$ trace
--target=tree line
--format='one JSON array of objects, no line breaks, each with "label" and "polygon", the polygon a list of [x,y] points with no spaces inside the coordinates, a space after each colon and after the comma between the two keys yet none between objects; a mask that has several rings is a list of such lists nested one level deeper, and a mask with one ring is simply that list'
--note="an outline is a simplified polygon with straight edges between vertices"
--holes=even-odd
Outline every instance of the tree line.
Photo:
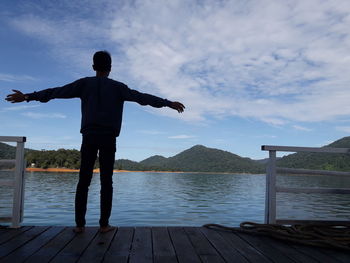
[{"label": "tree line", "polygon": [[27,162],[27,167],[48,168],[62,168],[79,169],[80,165],[80,152],[77,150],[59,149],[57,150],[49,150],[35,151],[33,150],[29,151],[25,154],[25,158]]}]

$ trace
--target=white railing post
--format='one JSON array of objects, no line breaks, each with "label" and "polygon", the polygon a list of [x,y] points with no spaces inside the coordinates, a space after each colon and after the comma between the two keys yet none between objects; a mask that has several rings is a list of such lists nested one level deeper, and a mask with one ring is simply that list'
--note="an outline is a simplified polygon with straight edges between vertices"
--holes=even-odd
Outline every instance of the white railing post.
[{"label": "white railing post", "polygon": [[23,208],[24,188],[24,184],[23,186],[24,180],[25,165],[24,156],[24,142],[17,142],[16,153],[16,159],[15,174],[14,187],[13,206],[12,219],[12,223],[11,228],[17,228],[21,226],[19,225],[22,220],[23,214]]},{"label": "white railing post", "polygon": [[276,151],[270,149],[269,154],[269,162],[267,167],[266,180],[266,189],[265,208],[265,223],[268,224],[275,224],[276,222]]},{"label": "white railing post", "polygon": [[0,180],[0,186],[8,186],[13,188],[12,214],[11,216],[4,216],[0,217],[0,222],[11,222],[10,228],[16,228],[20,227],[20,222],[22,222],[23,216],[24,192],[24,187],[25,179],[24,181],[25,168],[26,164],[24,158],[24,145],[26,141],[26,137],[8,136],[0,136],[0,141],[5,142],[17,142],[16,149],[16,159],[6,160],[0,160],[0,163],[11,164],[15,164],[14,177],[13,179]]}]

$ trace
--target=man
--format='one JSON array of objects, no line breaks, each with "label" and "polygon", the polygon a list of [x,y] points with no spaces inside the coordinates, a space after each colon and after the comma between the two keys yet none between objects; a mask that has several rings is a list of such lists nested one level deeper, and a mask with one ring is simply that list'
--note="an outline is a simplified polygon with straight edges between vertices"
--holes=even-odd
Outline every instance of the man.
[{"label": "man", "polygon": [[99,152],[101,191],[100,194],[100,209],[101,211],[99,223],[101,232],[106,232],[115,229],[109,225],[109,219],[111,211],[113,190],[112,183],[113,168],[115,160],[116,142],[116,137],[118,137],[121,129],[123,106],[124,101],[133,101],[143,105],[148,105],[158,108],[166,106],[176,110],[180,113],[185,109],[184,105],[179,102],[174,102],[148,94],[138,92],[129,88],[123,83],[108,78],[111,70],[111,66],[112,62],[110,54],[106,51],[97,51],[93,57],[93,68],[96,72],[96,77],[86,77],[61,87],[47,89],[37,92],[25,94],[17,90],[7,96],[6,100],[13,103],[34,101],[47,102],[52,99],[61,98],[81,98],[81,111],[82,115],[81,124],[82,141],[81,150],[81,163],[79,175],[79,181],[77,185],[75,201],[75,217],[76,225],[74,232],[79,233],[83,232],[86,223],[85,218],[88,194],[88,190],[91,180],[95,161]]}]

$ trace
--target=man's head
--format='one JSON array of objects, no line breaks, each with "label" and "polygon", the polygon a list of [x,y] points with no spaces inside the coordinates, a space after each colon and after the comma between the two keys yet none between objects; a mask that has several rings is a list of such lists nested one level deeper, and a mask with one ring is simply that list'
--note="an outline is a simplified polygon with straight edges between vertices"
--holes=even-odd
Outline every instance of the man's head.
[{"label": "man's head", "polygon": [[95,53],[93,57],[93,69],[97,72],[110,72],[111,70],[111,57],[108,51],[99,51]]}]

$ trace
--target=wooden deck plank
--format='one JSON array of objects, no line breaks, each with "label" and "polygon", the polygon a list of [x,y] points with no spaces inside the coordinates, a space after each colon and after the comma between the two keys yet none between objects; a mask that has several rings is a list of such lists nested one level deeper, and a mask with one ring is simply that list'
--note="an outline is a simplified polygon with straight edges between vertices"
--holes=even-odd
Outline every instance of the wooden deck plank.
[{"label": "wooden deck plank", "polygon": [[5,233],[9,231],[11,229],[7,227],[0,226],[0,236]]},{"label": "wooden deck plank", "polygon": [[0,246],[0,259],[8,255],[21,246],[31,240],[44,231],[49,227],[33,227],[27,231],[21,232],[21,234],[20,235],[16,235],[16,237],[11,239],[7,242],[5,243]]},{"label": "wooden deck plank", "polygon": [[309,256],[317,260],[322,259],[323,261],[321,262],[346,262],[346,263],[350,262],[350,257],[349,259],[344,261],[336,258],[338,253],[343,255],[345,253],[341,251],[336,251],[328,249],[310,246],[298,245],[293,245],[293,247]]},{"label": "wooden deck plank", "polygon": [[102,262],[104,256],[106,252],[109,247],[112,240],[117,230],[117,228],[112,231],[106,232],[107,233],[102,233],[98,232],[84,252],[82,256],[79,258],[78,262],[87,263],[91,263]]},{"label": "wooden deck plank", "polygon": [[202,261],[203,262],[213,263],[220,262],[220,263],[225,262],[223,259],[216,250],[210,243],[206,238],[200,231],[199,228],[191,227],[188,227],[184,228],[186,233],[191,241],[191,242],[194,247],[196,252]]},{"label": "wooden deck plank", "polygon": [[259,236],[259,238],[262,242],[270,244],[273,247],[277,249],[283,253],[291,259],[296,262],[304,263],[317,263],[318,261],[311,257],[299,251],[293,247],[293,243],[288,242],[284,242],[276,239],[265,236]]},{"label": "wooden deck plank", "polygon": [[10,229],[1,235],[3,242],[0,246],[0,262],[24,262],[34,263],[53,262],[118,262],[122,263],[133,262],[141,263],[146,262],[177,262],[181,263],[194,262],[208,262],[212,263],[219,262],[303,262],[312,263],[319,262],[350,263],[350,253],[345,251],[300,245],[288,242],[284,242],[264,236],[256,236],[240,233],[196,227],[122,227],[110,232],[102,234],[97,232],[98,227],[87,227],[85,233],[79,234],[74,234],[71,227],[39,227],[23,227],[19,229]]},{"label": "wooden deck plank", "polygon": [[323,251],[326,253],[331,253],[334,258],[340,262],[347,263],[349,263],[350,261],[350,252],[341,251],[335,250],[332,250],[328,251]]},{"label": "wooden deck plank", "polygon": [[249,262],[241,253],[232,246],[215,230],[203,227],[199,229],[201,230],[201,231],[221,255],[224,258],[226,262],[240,262],[245,263]]},{"label": "wooden deck plank", "polygon": [[85,228],[85,232],[77,234],[75,234],[75,237],[56,255],[52,261],[52,262],[56,263],[60,263],[65,262],[63,263],[75,262],[79,259],[82,254],[98,231],[98,227],[87,227],[89,228]]},{"label": "wooden deck plank", "polygon": [[[293,244],[292,246],[299,251],[310,257],[311,257],[320,262],[341,262],[337,260],[332,256],[325,253],[322,253],[323,248],[314,247],[310,246],[299,245],[297,244]],[[320,261],[321,258],[324,261]]]},{"label": "wooden deck plank", "polygon": [[171,241],[170,236],[166,227],[153,227],[152,230],[152,234],[153,254],[153,258],[155,263],[176,263],[178,262],[176,256],[174,248]]},{"label": "wooden deck plank", "polygon": [[340,250],[327,249],[322,251],[324,253],[332,255],[332,257],[339,261],[339,262],[348,263],[350,262],[350,251],[347,252]]},{"label": "wooden deck plank", "polygon": [[26,263],[48,262],[57,254],[74,238],[76,234],[74,233],[73,232],[71,227],[65,227],[61,232],[43,246],[26,260]]},{"label": "wooden deck plank", "polygon": [[2,263],[11,263],[15,262],[19,259],[24,260],[26,259],[38,250],[50,240],[63,230],[63,227],[51,227],[42,232],[33,239],[29,241],[19,248],[17,249],[13,252],[2,259],[1,260]]},{"label": "wooden deck plank", "polygon": [[135,230],[131,251],[130,258],[130,263],[136,263],[153,262],[152,243],[151,228],[149,227],[137,227]]},{"label": "wooden deck plank", "polygon": [[132,241],[133,241],[134,232],[134,228],[132,227],[119,227],[112,241],[110,246],[105,254],[103,262],[110,263],[114,262],[123,263],[127,263],[128,261],[131,250]]},{"label": "wooden deck plank", "polygon": [[263,254],[248,243],[246,242],[234,233],[227,231],[220,231],[219,234],[223,236],[225,240],[231,244],[234,247],[251,262],[257,262],[261,263],[272,262],[267,258],[263,255]]},{"label": "wooden deck plank", "polygon": [[278,262],[293,263],[293,261],[284,254],[280,252],[280,251],[276,249],[267,242],[261,242],[261,241],[260,237],[256,236],[250,234],[238,233],[239,238],[240,237],[252,246],[257,249],[268,258],[273,262]]},{"label": "wooden deck plank", "polygon": [[26,231],[33,227],[25,226],[17,229],[9,229],[9,231],[7,231],[2,235],[0,237],[0,245],[6,242],[16,236],[21,234],[21,233]]},{"label": "wooden deck plank", "polygon": [[192,244],[187,235],[182,227],[169,227],[168,230],[175,250],[177,257],[179,263],[185,263],[189,262],[194,263],[199,263],[201,262],[199,256],[197,255],[195,250]]}]

